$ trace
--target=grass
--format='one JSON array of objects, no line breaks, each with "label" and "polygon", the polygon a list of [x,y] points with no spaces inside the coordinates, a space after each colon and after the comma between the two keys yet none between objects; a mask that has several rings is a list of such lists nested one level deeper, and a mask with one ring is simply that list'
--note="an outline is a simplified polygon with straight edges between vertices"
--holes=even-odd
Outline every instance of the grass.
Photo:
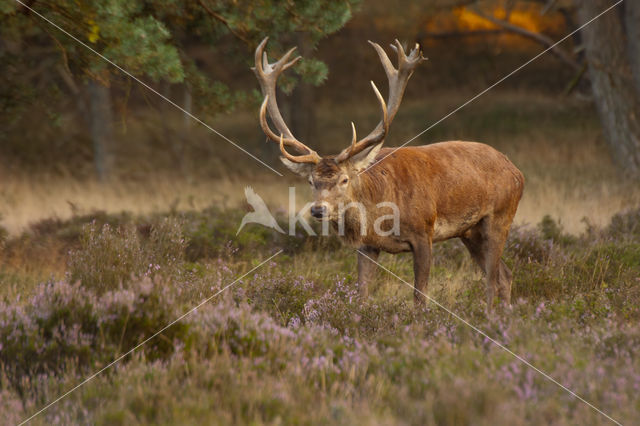
[{"label": "grass", "polygon": [[[244,240],[234,240],[237,213],[209,208],[198,212],[170,212],[151,215],[96,215],[38,224],[22,235],[5,241],[1,276],[11,276],[15,264],[29,265],[34,250],[50,250],[65,261],[62,275],[43,282],[22,282],[19,293],[9,285],[2,288],[4,302],[0,307],[0,365],[0,404],[10,410],[12,422],[18,421],[138,343],[281,248],[284,252],[118,364],[52,407],[34,421],[41,423],[346,423],[492,424],[497,422],[545,424],[604,423],[605,419],[434,305],[414,309],[411,289],[381,270],[369,300],[358,300],[355,284],[355,254],[330,240],[265,234],[261,228],[250,227]],[[609,226],[578,236],[567,234],[550,216],[536,226],[513,228],[504,258],[515,269],[514,304],[487,318],[481,305],[484,283],[459,242],[436,244],[429,295],[480,328],[622,423],[631,423],[639,408],[640,365],[634,355],[640,344],[640,290],[640,210],[617,215]],[[381,263],[411,282],[411,262],[409,256],[381,256]],[[195,247],[200,244],[218,247],[218,251]]]},{"label": "grass", "polygon": [[[500,424],[606,424],[608,420],[433,304],[417,310],[412,304],[412,289],[381,270],[366,301],[356,297],[356,254],[333,238],[282,235],[252,224],[234,235],[244,213],[242,187],[250,183],[276,211],[283,224],[289,181],[262,176],[226,177],[170,176],[160,173],[134,179],[121,177],[106,185],[63,177],[5,176],[2,189],[0,241],[0,407],[5,423],[18,423],[277,251],[284,252],[231,287],[174,326],[34,419],[33,423],[158,424]],[[488,141],[503,151],[526,173],[527,188],[503,258],[514,271],[513,304],[487,316],[484,310],[484,280],[458,240],[436,244],[428,294],[623,424],[635,423],[640,407],[640,281],[640,216],[638,191],[615,172],[591,122],[594,113],[582,104],[515,93],[498,95],[447,121],[430,138],[471,138]],[[459,103],[459,98],[441,98],[430,111],[410,101],[394,124],[393,145],[412,135]],[[411,255],[380,255],[381,264],[412,283]],[[363,128],[377,116],[375,110],[354,112]],[[248,120],[239,113],[226,122],[225,135]],[[325,128],[337,128],[328,114],[318,122]],[[298,205],[309,196],[301,183]],[[329,133],[328,140],[343,140]]]},{"label": "grass", "polygon": [[[182,160],[171,157],[170,145],[175,134],[181,134],[183,117],[149,115],[138,121],[130,120],[127,132],[120,135],[118,150],[119,167],[112,182],[103,185],[88,178],[77,179],[60,164],[63,173],[37,175],[14,173],[3,176],[0,191],[0,223],[12,236],[21,233],[32,223],[51,218],[63,219],[97,210],[113,213],[125,211],[140,215],[169,210],[201,210],[213,204],[221,208],[245,207],[244,187],[249,184],[275,209],[286,211],[288,207],[288,186],[295,185],[299,193],[298,206],[309,198],[307,183],[297,179],[278,164],[276,145],[265,143],[253,111],[241,111],[212,123],[214,127],[284,173],[284,179],[270,172],[225,142],[216,140],[204,128],[192,128],[188,138],[181,140]],[[527,180],[525,193],[516,218],[518,224],[537,223],[548,213],[569,232],[578,234],[586,229],[585,222],[603,227],[615,213],[639,205],[640,195],[637,186],[625,178],[611,161],[607,148],[601,139],[595,113],[589,105],[570,99],[560,99],[528,93],[493,91],[490,97],[479,99],[420,137],[414,144],[456,139],[484,141],[501,150],[523,171]],[[398,146],[439,119],[471,97],[474,93],[442,93],[431,96],[428,101],[408,99],[395,120],[387,146]],[[336,153],[347,144],[350,136],[346,118],[355,120],[361,133],[373,127],[380,114],[373,101],[365,107],[337,106],[319,108],[317,128],[322,129],[320,141],[310,144],[324,154]],[[166,127],[167,141],[159,142],[155,134]]]}]

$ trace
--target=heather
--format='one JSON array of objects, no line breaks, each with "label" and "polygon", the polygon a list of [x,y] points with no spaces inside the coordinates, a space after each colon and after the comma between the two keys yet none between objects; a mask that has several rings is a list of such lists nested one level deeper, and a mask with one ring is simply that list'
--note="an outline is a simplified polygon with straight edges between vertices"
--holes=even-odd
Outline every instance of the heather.
[{"label": "heather", "polygon": [[[38,223],[20,236],[6,238],[2,246],[0,324],[0,408],[7,423],[19,422],[96,371],[110,363],[280,249],[284,251],[35,418],[34,424],[195,424],[335,424],[605,424],[607,419],[431,302],[419,310],[412,305],[412,289],[381,270],[367,301],[357,297],[355,255],[331,238],[283,237],[252,224],[234,239],[240,211],[210,208],[199,211],[144,215],[98,213]],[[514,273],[513,304],[486,315],[483,304],[484,281],[461,244],[453,240],[435,246],[429,295],[623,424],[635,423],[640,407],[640,242],[640,210],[629,210],[616,215],[606,227],[587,226],[581,235],[565,233],[561,224],[547,216],[539,224],[513,227],[504,256]],[[411,256],[381,256],[380,262],[411,283]],[[42,263],[43,252],[59,263]]]}]

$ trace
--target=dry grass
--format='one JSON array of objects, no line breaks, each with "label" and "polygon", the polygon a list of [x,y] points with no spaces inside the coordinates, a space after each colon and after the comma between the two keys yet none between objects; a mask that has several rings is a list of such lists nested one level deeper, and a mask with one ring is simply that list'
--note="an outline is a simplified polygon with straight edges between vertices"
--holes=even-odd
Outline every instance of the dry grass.
[{"label": "dry grass", "polygon": [[165,177],[156,176],[141,182],[125,182],[121,181],[104,184],[94,181],[81,181],[66,178],[52,179],[9,178],[4,180],[0,194],[0,210],[1,224],[13,235],[20,233],[31,224],[46,218],[55,218],[66,219],[75,214],[81,214],[95,211],[116,212],[127,211],[136,214],[147,214],[160,211],[177,210],[199,210],[212,205],[231,207],[239,206],[243,202],[245,184],[251,184],[259,193],[273,195],[267,199],[276,199],[281,192],[283,200],[281,205],[286,206],[287,191],[285,182],[280,182],[281,191],[274,189],[275,182],[246,182],[226,180],[212,180],[192,182],[182,179],[175,180]]},{"label": "dry grass", "polygon": [[640,202],[640,197],[637,190],[630,185],[616,182],[604,182],[598,186],[571,185],[570,182],[559,185],[550,178],[536,177],[531,180],[520,204],[515,222],[519,224],[527,224],[537,223],[547,214],[558,220],[567,232],[574,234],[578,234],[585,230],[587,223],[601,227],[607,224],[615,213],[637,206]]},{"label": "dry grass", "polygon": [[[32,223],[51,217],[66,219],[73,215],[95,211],[116,212],[127,211],[137,214],[147,214],[158,211],[179,210],[200,210],[207,206],[240,207],[245,206],[244,187],[248,185],[253,187],[272,208],[286,211],[288,207],[288,185],[296,185],[296,203],[299,207],[309,200],[309,192],[306,185],[289,176],[285,179],[265,175],[262,179],[244,178],[190,182],[184,179],[171,179],[164,177],[154,177],[142,182],[131,183],[122,181],[104,184],[93,181],[80,182],[72,179],[60,179],[42,180],[11,178],[4,180],[0,194],[0,223],[13,235],[20,233]],[[550,215],[560,221],[566,231],[577,234],[585,229],[585,218],[589,223],[601,226],[605,225],[615,213],[640,204],[640,193],[634,185],[612,175],[605,176],[599,181],[591,176],[573,172],[576,167],[569,164],[563,165],[550,163],[528,173],[524,167],[527,180],[525,192],[516,217],[516,224],[538,223],[544,215]],[[524,156],[510,155],[514,162],[519,165],[525,163]]]},{"label": "dry grass", "polygon": [[[640,204],[640,192],[634,184],[626,181],[612,163],[601,137],[595,114],[590,106],[579,101],[519,92],[504,93],[493,91],[446,120],[416,140],[414,144],[456,139],[484,141],[505,152],[524,173],[527,182],[515,223],[537,223],[545,215],[550,215],[561,223],[566,231],[577,234],[585,229],[585,220],[595,225],[605,225],[614,213]],[[100,210],[111,212],[127,211],[143,214],[157,211],[201,209],[211,205],[230,207],[245,206],[244,186],[251,185],[271,207],[284,210],[288,208],[288,185],[295,184],[298,189],[298,206],[309,200],[307,185],[284,170],[273,158],[267,160],[285,173],[284,180],[265,169],[263,175],[259,165],[232,147],[221,142],[210,147],[210,155],[197,150],[193,160],[185,160],[190,172],[158,172],[164,165],[165,148],[152,143],[147,146],[141,140],[161,123],[168,138],[181,132],[182,116],[150,116],[139,122],[129,121],[129,134],[123,134],[122,144],[131,146],[134,152],[121,148],[122,179],[106,184],[64,177],[34,178],[29,175],[0,176],[0,224],[15,236],[35,221],[53,217],[64,219],[74,214]],[[388,146],[398,146],[470,98],[473,93],[443,93],[429,95],[429,99],[407,99],[394,124]],[[348,138],[347,119],[354,119],[363,133],[377,121],[378,112],[373,101],[356,107],[345,105],[319,108],[317,128],[322,130],[320,139],[309,144],[323,153],[337,152]],[[260,135],[253,111],[241,111],[230,116],[217,119],[212,125],[262,158],[273,154]],[[212,143],[203,128],[194,128],[191,137],[205,145]],[[241,177],[234,170],[251,170],[256,175]],[[196,166],[199,157],[207,157],[206,163]],[[155,154],[160,163],[152,165]]]},{"label": "dry grass", "polygon": [[531,137],[528,143],[520,143],[510,156],[514,162],[522,169],[526,177],[525,191],[516,216],[516,223],[538,223],[543,216],[549,215],[558,220],[566,231],[577,234],[583,231],[588,223],[602,227],[608,223],[613,214],[640,205],[640,193],[636,184],[624,178],[611,162],[606,149],[596,134],[589,137],[575,133],[569,143],[559,144],[540,135]]}]

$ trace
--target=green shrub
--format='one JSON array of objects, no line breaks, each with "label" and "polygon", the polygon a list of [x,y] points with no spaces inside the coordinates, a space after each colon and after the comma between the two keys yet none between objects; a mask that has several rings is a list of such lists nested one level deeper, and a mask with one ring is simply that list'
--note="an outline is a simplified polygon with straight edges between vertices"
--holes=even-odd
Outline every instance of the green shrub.
[{"label": "green shrub", "polygon": [[524,297],[536,300],[540,298],[553,298],[563,293],[566,285],[564,278],[559,271],[553,268],[549,265],[544,265],[534,262],[520,263],[514,271],[514,283],[512,289],[513,293],[511,297],[515,299]]},{"label": "green shrub", "polygon": [[147,262],[154,267],[164,268],[166,270],[174,270],[182,265],[185,261],[187,243],[183,235],[183,224],[179,221],[170,217],[161,220],[152,225],[148,241],[144,241],[142,246]]},{"label": "green shrub", "polygon": [[610,223],[603,231],[603,236],[616,240],[623,240],[640,241],[640,208],[634,209],[619,213],[613,216]]},{"label": "green shrub", "polygon": [[71,282],[79,281],[86,287],[99,292],[115,289],[122,284],[130,281],[133,277],[142,275],[145,271],[149,264],[146,260],[137,231],[134,227],[128,226],[113,228],[107,223],[100,228],[93,222],[85,227],[81,241],[81,245],[79,249],[72,251],[69,258],[68,273]]},{"label": "green shrub", "polygon": [[[179,315],[171,292],[164,287],[153,285],[150,279],[132,282],[130,289],[109,291],[99,296],[77,283],[53,282],[41,285],[36,293],[26,305],[0,305],[0,341],[2,345],[0,356],[3,371],[12,385],[17,388],[25,387],[25,380],[44,374],[56,375],[71,368],[86,372],[110,361],[133,347],[167,325]],[[174,340],[179,339],[185,344],[189,343],[188,324],[177,323],[163,333],[162,337],[150,342],[143,349],[149,359],[167,358],[174,350]]]},{"label": "green shrub", "polygon": [[556,243],[567,245],[575,243],[577,240],[574,236],[564,233],[562,225],[554,220],[550,215],[545,215],[537,226],[537,227],[541,234],[543,240],[551,240]]},{"label": "green shrub", "polygon": [[169,276],[178,272],[185,260],[186,241],[183,237],[181,224],[173,218],[165,218],[149,226],[148,237],[144,239],[135,227],[128,225],[115,228],[106,223],[100,228],[93,222],[84,228],[79,248],[71,252],[69,257],[68,274],[71,282],[79,281],[85,286],[99,292],[117,288],[121,285],[126,285],[131,279],[145,275],[152,277],[160,275]]},{"label": "green shrub", "polygon": [[313,251],[322,250],[329,251],[339,249],[342,245],[337,236],[333,235],[325,237],[321,236],[322,225],[315,221],[309,223],[312,230],[319,236],[310,236],[299,227],[295,235],[288,235],[288,226],[286,217],[276,214],[276,218],[287,233],[282,234],[270,228],[254,224],[248,224],[236,235],[245,212],[238,210],[222,210],[214,207],[210,207],[198,213],[189,213],[184,215],[185,224],[185,234],[188,244],[186,249],[188,260],[193,261],[220,256],[229,244],[243,252],[251,252],[257,249],[267,249],[272,250],[281,249],[287,254],[296,254],[303,250]]},{"label": "green shrub", "polygon": [[601,242],[587,247],[580,255],[576,255],[567,266],[569,280],[578,283],[581,291],[589,291],[600,288],[604,285],[609,285],[615,282],[621,283],[621,279],[637,277],[637,269],[640,264],[640,243],[626,242],[617,243]]},{"label": "green shrub", "polygon": [[557,252],[552,239],[543,239],[539,231],[525,226],[520,227],[514,226],[511,230],[505,248],[505,252],[506,256],[512,258],[518,263],[525,262],[534,262],[546,265]]},{"label": "green shrub", "polygon": [[86,226],[93,223],[98,229],[107,224],[113,228],[117,228],[126,224],[133,224],[133,216],[129,212],[111,213],[107,213],[103,211],[97,211],[84,215],[75,215],[68,219],[52,218],[45,219],[30,225],[28,233],[35,239],[41,240],[48,238],[54,238],[66,243],[76,244],[82,239],[86,232]]},{"label": "green shrub", "polygon": [[254,279],[252,285],[243,289],[242,294],[255,310],[263,311],[270,313],[272,317],[278,318],[281,325],[285,326],[291,322],[294,318],[298,319],[302,317],[305,305],[318,291],[316,284],[302,277],[296,277],[289,274],[282,275],[276,271],[270,271],[266,273],[257,275]]},{"label": "green shrub", "polygon": [[[9,234],[7,230],[2,226],[0,226],[0,248],[2,247],[8,238]],[[0,217],[1,219],[1,215]]]}]

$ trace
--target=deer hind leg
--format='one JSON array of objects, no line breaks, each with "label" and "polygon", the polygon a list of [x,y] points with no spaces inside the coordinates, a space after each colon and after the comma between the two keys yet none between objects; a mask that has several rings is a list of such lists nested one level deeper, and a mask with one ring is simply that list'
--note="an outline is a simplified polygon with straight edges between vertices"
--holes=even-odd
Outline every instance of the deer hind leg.
[{"label": "deer hind leg", "polygon": [[370,282],[374,279],[377,266],[373,261],[377,261],[380,251],[381,250],[368,246],[363,246],[358,251],[358,287],[360,296],[364,298],[368,297],[368,287]]},{"label": "deer hind leg", "polygon": [[482,224],[479,224],[467,231],[461,239],[468,250],[472,258],[486,276],[487,296],[487,300],[493,300],[495,290],[493,286],[495,284],[489,279],[487,257],[486,255],[487,251],[487,242],[482,230]]},{"label": "deer hind leg", "polygon": [[502,259],[500,262],[499,280],[498,293],[499,296],[506,305],[510,304],[511,295],[511,291],[513,279],[512,273]]},{"label": "deer hind leg", "polygon": [[489,218],[488,217],[466,232],[462,239],[471,256],[481,269],[486,275],[486,287],[487,309],[491,310],[496,291],[501,298],[506,303],[510,303],[510,295],[512,276],[511,272],[501,259],[502,252],[506,238],[506,233],[500,223]]}]

